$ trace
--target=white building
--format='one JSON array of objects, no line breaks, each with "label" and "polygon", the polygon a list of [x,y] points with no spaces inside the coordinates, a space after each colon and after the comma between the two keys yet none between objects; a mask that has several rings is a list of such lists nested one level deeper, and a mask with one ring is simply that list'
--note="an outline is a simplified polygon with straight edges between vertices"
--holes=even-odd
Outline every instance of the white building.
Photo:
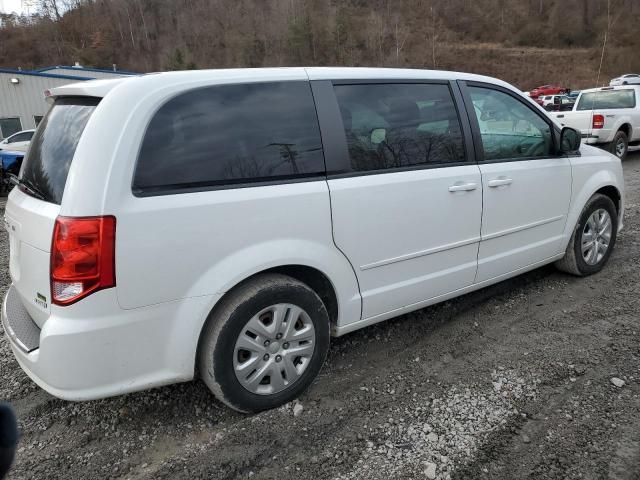
[{"label": "white building", "polygon": [[50,88],[76,82],[100,78],[112,78],[136,74],[130,72],[116,71],[77,67],[54,66],[34,71],[25,71],[0,68],[0,140],[20,130],[36,128],[49,106],[45,101],[44,92]]}]

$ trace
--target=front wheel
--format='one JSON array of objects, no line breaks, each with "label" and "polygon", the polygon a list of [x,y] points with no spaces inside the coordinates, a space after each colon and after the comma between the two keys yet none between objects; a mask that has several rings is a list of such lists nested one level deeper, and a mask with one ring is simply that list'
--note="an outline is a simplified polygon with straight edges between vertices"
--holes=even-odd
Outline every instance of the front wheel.
[{"label": "front wheel", "polygon": [[278,274],[262,274],[254,277],[229,292],[209,318],[200,342],[198,363],[201,376],[215,396],[233,409],[247,413],[252,413],[276,407],[295,399],[312,383],[322,367],[329,347],[329,317],[324,304],[315,291],[303,283],[289,276]]},{"label": "front wheel", "polygon": [[564,257],[556,263],[556,267],[562,271],[578,276],[586,276],[599,272],[607,262],[615,245],[617,235],[618,217],[616,207],[610,198],[601,194],[597,194],[592,197],[584,208],[572,235]]}]

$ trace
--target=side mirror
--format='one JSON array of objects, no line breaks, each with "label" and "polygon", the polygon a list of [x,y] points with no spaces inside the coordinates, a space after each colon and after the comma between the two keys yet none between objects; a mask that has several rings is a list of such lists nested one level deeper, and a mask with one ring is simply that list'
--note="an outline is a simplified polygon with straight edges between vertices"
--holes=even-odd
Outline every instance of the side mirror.
[{"label": "side mirror", "polygon": [[577,130],[573,128],[569,127],[563,127],[561,131],[560,138],[560,149],[561,153],[570,153],[578,151],[580,147],[581,141],[581,133]]},{"label": "side mirror", "polygon": [[4,478],[8,472],[13,462],[18,441],[18,431],[16,418],[10,406],[6,404],[0,404],[0,479]]},{"label": "side mirror", "polygon": [[385,141],[386,137],[386,130],[383,128],[375,128],[377,129],[373,129],[371,133],[370,138],[371,143],[377,145]]}]

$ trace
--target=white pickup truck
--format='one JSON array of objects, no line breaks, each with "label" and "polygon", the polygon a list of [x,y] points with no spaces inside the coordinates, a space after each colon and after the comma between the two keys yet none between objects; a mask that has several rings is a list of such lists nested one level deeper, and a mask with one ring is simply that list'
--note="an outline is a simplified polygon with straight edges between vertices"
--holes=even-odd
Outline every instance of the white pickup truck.
[{"label": "white pickup truck", "polygon": [[623,86],[613,86],[583,90],[580,94],[572,111],[551,113],[562,125],[575,128],[581,132],[585,143],[598,146],[607,150],[622,159],[626,157],[628,147],[640,145],[640,85],[627,85]]}]

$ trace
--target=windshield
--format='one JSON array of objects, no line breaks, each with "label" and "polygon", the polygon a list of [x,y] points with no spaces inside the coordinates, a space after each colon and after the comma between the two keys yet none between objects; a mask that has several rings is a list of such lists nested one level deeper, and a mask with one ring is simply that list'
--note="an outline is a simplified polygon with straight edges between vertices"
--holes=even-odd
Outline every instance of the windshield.
[{"label": "windshield", "polygon": [[100,99],[89,97],[68,97],[57,99],[52,107],[42,121],[32,140],[31,146],[23,164],[21,179],[30,185],[41,193],[45,201],[60,205],[70,165],[82,133],[89,119]]},{"label": "windshield", "polygon": [[608,109],[635,108],[635,92],[631,89],[626,89],[624,90],[609,90],[583,93],[579,101],[576,110]]}]

